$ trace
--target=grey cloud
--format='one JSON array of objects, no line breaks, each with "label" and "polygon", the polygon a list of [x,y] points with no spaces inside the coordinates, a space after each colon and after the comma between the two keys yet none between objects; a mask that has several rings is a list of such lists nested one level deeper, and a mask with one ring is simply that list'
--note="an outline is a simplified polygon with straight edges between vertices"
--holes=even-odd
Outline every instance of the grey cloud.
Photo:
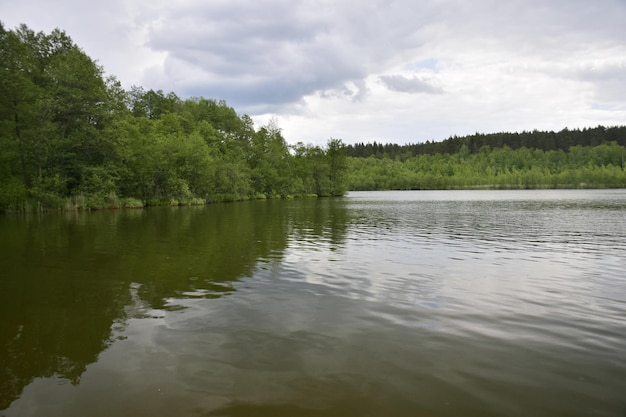
[{"label": "grey cloud", "polygon": [[604,105],[619,104],[624,108],[624,99],[626,96],[626,61],[622,61],[605,64],[596,68],[587,68],[579,71],[575,74],[575,78],[579,80],[591,83],[594,88],[594,100],[597,104]]},{"label": "grey cloud", "polygon": [[[274,106],[296,102],[309,93],[342,91],[347,83],[361,83],[370,74],[383,71],[401,60],[411,60],[413,51],[424,45],[427,39],[434,44],[443,40],[453,43],[460,39],[506,43],[526,53],[547,55],[566,54],[575,46],[562,40],[575,33],[573,28],[588,35],[606,35],[606,25],[593,23],[600,12],[586,0],[556,0],[547,4],[539,0],[500,2],[486,0],[474,2],[455,2],[396,0],[380,0],[359,4],[343,1],[234,0],[185,4],[163,9],[148,30],[148,45],[155,50],[167,53],[169,62],[180,63],[203,76],[185,80],[183,72],[164,74],[164,78],[181,80],[174,87],[183,95],[218,94],[234,106],[263,105]],[[379,79],[391,90],[412,93],[443,93],[442,89],[426,80],[417,77],[385,76]],[[364,100],[367,90],[360,88],[351,95],[355,101]],[[604,16],[609,28],[615,27],[615,16]],[[588,16],[594,16],[590,23],[581,19]]]},{"label": "grey cloud", "polygon": [[469,2],[457,2],[456,7],[449,7],[449,14],[441,17],[442,24],[448,29],[469,38],[485,42],[494,41],[507,43],[510,47],[529,52],[541,53],[543,49],[549,52],[561,51],[566,53],[581,46],[581,42],[585,43],[597,39],[612,39],[616,41],[626,41],[626,33],[623,29],[623,22],[626,16],[623,0],[606,0],[601,4],[584,0],[553,0],[549,2],[542,0],[495,1],[484,0]]},{"label": "grey cloud", "polygon": [[201,80],[180,83],[181,94],[198,95],[203,92],[214,92],[235,105],[250,103],[274,105],[295,102],[304,96],[315,92],[342,88],[347,83],[352,82],[360,86],[351,94],[355,100],[363,100],[366,90],[360,87],[364,78],[373,72],[379,71],[403,49],[419,46],[419,41],[414,35],[427,19],[427,6],[420,6],[424,12],[418,16],[411,1],[391,2],[381,0],[358,6],[348,2],[302,1],[254,1],[216,2],[179,7],[163,16],[149,28],[149,46],[155,50],[168,53],[167,61],[181,63],[204,75]]},{"label": "grey cloud", "polygon": [[[444,0],[375,0],[364,2],[341,0],[224,0],[171,2],[164,0],[112,0],[105,5],[75,0],[60,0],[53,6],[42,0],[25,0],[18,2],[0,2],[0,14],[7,28],[24,22],[34,29],[48,31],[57,26],[63,29],[110,73],[118,76],[122,82],[173,91],[182,96],[202,95],[225,100],[235,107],[277,107],[299,102],[304,95],[317,93],[347,97],[356,102],[367,100],[368,94],[363,81],[369,76],[399,68],[416,73],[444,71],[455,64],[456,53],[471,51],[474,44],[478,52],[492,54],[485,58],[497,61],[502,51],[510,51],[533,62],[560,65],[581,50],[607,50],[611,46],[624,56],[626,9],[623,0],[604,0],[600,3],[587,0],[480,0],[472,1]],[[593,83],[598,101],[624,100],[623,66],[568,73],[567,78]],[[434,93],[443,91],[427,78],[388,76],[379,79],[388,88],[395,91]],[[165,54],[165,66],[161,69],[162,56],[153,51]],[[414,61],[415,67],[402,66]]]},{"label": "grey cloud", "polygon": [[368,91],[368,90],[364,81],[360,80],[354,83],[356,88],[356,90],[349,90],[350,94],[353,99],[353,101],[358,102],[363,101],[367,97]]},{"label": "grey cloud", "polygon": [[416,76],[411,77],[407,77],[400,75],[387,75],[379,77],[380,81],[389,89],[393,91],[408,93],[417,93],[440,94],[444,92],[443,89],[428,82]]}]

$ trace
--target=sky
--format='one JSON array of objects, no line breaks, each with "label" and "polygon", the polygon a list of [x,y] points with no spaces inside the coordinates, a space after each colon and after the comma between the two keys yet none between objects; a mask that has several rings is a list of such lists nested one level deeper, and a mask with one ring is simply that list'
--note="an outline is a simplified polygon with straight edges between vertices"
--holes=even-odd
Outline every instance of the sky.
[{"label": "sky", "polygon": [[406,144],[479,133],[569,129],[626,124],[626,0],[372,0],[359,2],[340,0],[96,0],[0,0],[0,21],[10,30],[23,23],[36,32],[62,29],[109,75],[115,75],[126,89],[134,86],[174,93],[184,99],[195,96],[224,100],[241,115],[250,114],[257,127],[276,122],[288,143],[324,144],[331,138],[342,139],[345,143],[374,142]]}]

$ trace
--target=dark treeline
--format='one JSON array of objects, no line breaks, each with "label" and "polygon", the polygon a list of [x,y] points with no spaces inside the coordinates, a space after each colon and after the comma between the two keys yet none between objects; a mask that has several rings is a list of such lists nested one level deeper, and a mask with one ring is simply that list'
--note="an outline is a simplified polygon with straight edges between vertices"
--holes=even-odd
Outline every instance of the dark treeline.
[{"label": "dark treeline", "polygon": [[538,131],[515,133],[476,134],[462,137],[454,136],[439,142],[427,141],[423,143],[400,145],[392,143],[382,144],[375,141],[370,143],[357,143],[346,147],[347,155],[353,157],[382,157],[406,159],[418,155],[455,154],[465,148],[472,155],[480,152],[483,147],[488,146],[493,149],[507,147],[514,150],[522,148],[535,149],[546,151],[562,150],[566,152],[573,146],[596,146],[610,142],[614,142],[622,146],[626,146],[626,126],[610,127],[599,126],[594,128],[578,129],[571,130],[565,129],[558,132],[548,131]]},{"label": "dark treeline", "polygon": [[342,195],[345,191],[345,149],[340,139],[330,139],[326,148],[299,143],[289,147],[274,122],[256,129],[250,117],[238,114],[224,102],[203,98],[180,99],[176,94],[134,87],[126,92],[114,76],[109,76],[62,31],[57,29],[48,34],[35,32],[24,25],[9,31],[0,22],[0,211],[26,211],[38,209],[75,209],[166,204],[202,204],[207,202],[312,195]]}]

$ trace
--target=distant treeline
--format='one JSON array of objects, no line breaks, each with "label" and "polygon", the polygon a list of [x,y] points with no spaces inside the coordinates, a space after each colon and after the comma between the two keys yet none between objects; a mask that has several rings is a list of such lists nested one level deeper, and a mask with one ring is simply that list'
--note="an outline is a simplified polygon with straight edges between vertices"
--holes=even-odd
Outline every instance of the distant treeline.
[{"label": "distant treeline", "polygon": [[452,137],[440,142],[431,142],[403,145],[372,142],[347,145],[348,164],[348,185],[351,190],[455,189],[498,188],[626,188],[625,160],[626,156],[626,126],[608,127],[599,126],[595,128],[554,132],[537,131],[517,133],[478,134],[462,137]]},{"label": "distant treeline", "polygon": [[357,143],[353,145],[347,145],[346,150],[348,156],[366,158],[371,156],[395,159],[399,158],[403,160],[416,155],[455,154],[461,151],[464,146],[471,155],[479,153],[485,145],[493,149],[508,147],[514,150],[521,148],[535,149],[545,151],[561,150],[567,152],[572,146],[596,146],[604,143],[613,142],[626,147],[626,126],[608,127],[599,126],[594,128],[578,129],[571,130],[565,129],[558,132],[534,130],[530,132],[510,133],[476,134],[462,137],[454,136],[439,142],[427,141],[423,143],[400,145],[392,143]]},{"label": "distant treeline", "polygon": [[449,189],[500,188],[626,188],[626,175],[625,168],[626,148],[613,141],[594,146],[571,145],[567,152],[561,149],[548,151],[523,147],[513,149],[507,145],[497,149],[484,144],[477,153],[471,153],[468,146],[462,145],[459,151],[452,154],[446,153],[426,154],[397,158],[371,156],[367,158],[348,157],[348,183],[351,190]]},{"label": "distant treeline", "polygon": [[343,143],[338,139],[330,139],[325,147],[302,144],[288,146],[275,122],[256,128],[248,115],[239,115],[224,102],[200,97],[182,100],[176,94],[133,87],[127,92],[113,76],[105,77],[103,70],[62,31],[57,29],[48,34],[33,31],[24,25],[7,31],[0,22],[0,211],[27,211],[47,209],[80,209],[153,205],[203,204],[207,202],[297,196],[339,196],[346,191],[345,174],[346,160]]}]

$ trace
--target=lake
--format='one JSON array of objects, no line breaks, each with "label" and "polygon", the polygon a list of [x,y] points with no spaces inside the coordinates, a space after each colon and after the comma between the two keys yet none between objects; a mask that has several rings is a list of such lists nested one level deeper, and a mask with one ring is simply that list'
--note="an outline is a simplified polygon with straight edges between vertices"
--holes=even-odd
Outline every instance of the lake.
[{"label": "lake", "polygon": [[345,198],[254,201],[204,206],[0,217],[0,416],[235,416],[626,416],[626,190],[520,190],[516,191],[447,191],[351,192]]}]

